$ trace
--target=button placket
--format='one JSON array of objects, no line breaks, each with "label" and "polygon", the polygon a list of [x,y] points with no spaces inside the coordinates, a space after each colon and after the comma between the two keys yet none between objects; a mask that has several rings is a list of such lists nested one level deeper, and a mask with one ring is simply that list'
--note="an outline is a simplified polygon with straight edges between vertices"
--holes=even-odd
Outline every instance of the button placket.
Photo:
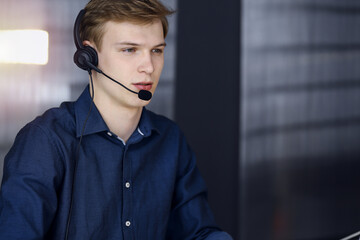
[{"label": "button placket", "polygon": [[131,180],[131,158],[127,157],[129,156],[129,145],[128,143],[125,147],[123,155],[123,185],[122,189],[123,193],[123,215],[122,217],[123,221],[124,235],[125,239],[132,239],[133,235],[133,227],[132,227],[134,223],[133,221],[132,214],[133,213],[132,208],[132,201]]}]

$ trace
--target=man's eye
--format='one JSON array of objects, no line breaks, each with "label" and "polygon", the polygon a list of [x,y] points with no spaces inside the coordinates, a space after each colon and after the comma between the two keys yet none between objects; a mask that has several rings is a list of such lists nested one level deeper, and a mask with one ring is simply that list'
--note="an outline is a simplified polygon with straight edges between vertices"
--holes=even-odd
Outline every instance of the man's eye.
[{"label": "man's eye", "polygon": [[134,48],[125,48],[127,49],[123,49],[122,52],[129,53],[133,53],[137,50]]},{"label": "man's eye", "polygon": [[152,52],[158,54],[164,53],[163,52],[163,50],[161,49],[153,49]]}]

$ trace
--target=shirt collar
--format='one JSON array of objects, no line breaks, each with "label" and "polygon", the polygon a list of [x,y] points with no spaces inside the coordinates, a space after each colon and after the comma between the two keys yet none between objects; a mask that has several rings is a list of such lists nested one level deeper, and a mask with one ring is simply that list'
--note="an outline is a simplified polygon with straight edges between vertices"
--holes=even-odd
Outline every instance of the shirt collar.
[{"label": "shirt collar", "polygon": [[90,95],[89,86],[87,86],[82,93],[78,99],[75,103],[76,130],[77,137],[80,137],[88,114],[89,113],[90,105],[93,104],[89,117],[87,120],[83,135],[83,136],[103,131],[109,131],[108,127],[102,118],[99,112],[92,100]]},{"label": "shirt collar", "polygon": [[[87,86],[82,93],[75,103],[76,130],[77,137],[80,137],[89,111],[90,105],[93,104],[92,100],[90,95],[89,86]],[[92,108],[84,130],[83,136],[105,131],[108,132],[110,131],[103,119],[97,108],[95,104],[92,107]],[[142,136],[146,137],[150,136],[153,130],[159,133],[159,131],[154,122],[154,120],[152,117],[152,113],[144,107],[142,113],[138,126],[137,130]]]},{"label": "shirt collar", "polygon": [[159,129],[157,127],[154,122],[152,115],[153,114],[144,107],[142,113],[139,123],[138,128],[139,133],[142,133],[143,136],[146,137],[150,136],[153,130],[157,132],[158,133],[160,133]]}]

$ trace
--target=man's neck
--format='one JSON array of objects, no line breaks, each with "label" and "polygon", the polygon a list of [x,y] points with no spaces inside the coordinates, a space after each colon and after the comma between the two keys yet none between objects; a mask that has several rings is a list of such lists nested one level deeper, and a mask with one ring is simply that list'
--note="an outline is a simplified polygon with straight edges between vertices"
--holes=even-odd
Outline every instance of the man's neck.
[{"label": "man's neck", "polygon": [[110,103],[107,101],[97,99],[95,94],[94,102],[98,109],[101,115],[111,132],[115,133],[119,137],[126,143],[132,134],[138,126],[142,112],[142,107],[134,108],[128,108],[123,106]]}]

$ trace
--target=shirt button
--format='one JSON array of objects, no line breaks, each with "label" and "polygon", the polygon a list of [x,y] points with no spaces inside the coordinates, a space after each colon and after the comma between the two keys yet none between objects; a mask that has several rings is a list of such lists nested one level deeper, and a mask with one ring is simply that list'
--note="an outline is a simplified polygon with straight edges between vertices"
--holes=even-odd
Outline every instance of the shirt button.
[{"label": "shirt button", "polygon": [[126,182],[125,185],[126,188],[130,188],[130,186],[131,186],[129,182]]},{"label": "shirt button", "polygon": [[107,132],[107,133],[111,138],[112,134],[111,132]]},{"label": "shirt button", "polygon": [[130,221],[126,221],[125,224],[127,227],[130,227],[131,223]]}]

